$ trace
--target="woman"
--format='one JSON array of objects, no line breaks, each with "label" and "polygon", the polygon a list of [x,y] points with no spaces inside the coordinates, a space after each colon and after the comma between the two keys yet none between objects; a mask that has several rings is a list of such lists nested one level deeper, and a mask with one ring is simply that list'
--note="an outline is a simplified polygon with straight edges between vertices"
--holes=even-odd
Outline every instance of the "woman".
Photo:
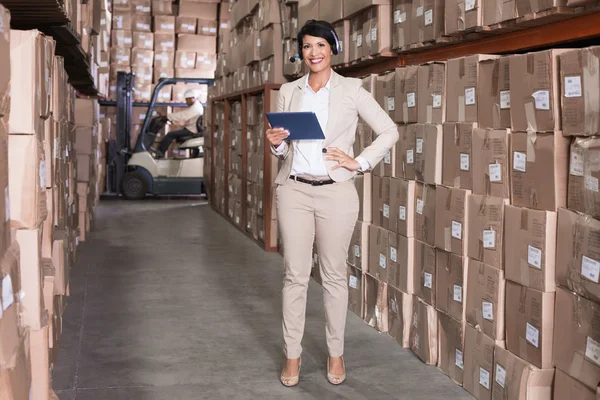
[{"label": "woman", "polygon": [[[303,60],[310,70],[309,74],[295,81],[280,86],[277,102],[277,112],[314,111],[325,136],[325,140],[288,142],[289,131],[279,128],[270,128],[266,132],[272,152],[284,161],[276,179],[277,189],[277,212],[284,248],[285,274],[282,296],[283,304],[283,332],[287,359],[280,378],[284,386],[298,385],[301,362],[301,342],[304,330],[306,298],[312,263],[312,249],[315,238],[320,261],[326,318],[326,337],[329,354],[327,365],[327,380],[334,385],[341,384],[346,376],[343,359],[344,337],[348,296],[346,264],[347,253],[359,210],[359,199],[353,180],[357,171],[366,171],[378,164],[394,145],[399,137],[396,125],[368,92],[363,89],[361,80],[341,77],[331,69],[331,56],[340,52],[339,41],[332,26],[326,21],[309,20],[298,33],[299,58]],[[357,157],[353,158],[353,147],[359,115],[377,134],[377,139]]]}]

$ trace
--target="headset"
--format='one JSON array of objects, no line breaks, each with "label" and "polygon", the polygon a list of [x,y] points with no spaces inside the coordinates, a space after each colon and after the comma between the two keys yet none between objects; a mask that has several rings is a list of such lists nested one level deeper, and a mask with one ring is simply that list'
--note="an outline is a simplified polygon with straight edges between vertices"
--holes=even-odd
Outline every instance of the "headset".
[{"label": "headset", "polygon": [[324,21],[314,20],[315,19],[310,20],[302,27],[297,36],[298,53],[290,57],[290,62],[294,63],[298,60],[302,60],[302,37],[306,34],[305,32],[307,25],[317,25],[330,31],[334,39],[335,43],[335,47],[332,48],[332,53],[337,56],[342,50],[337,34],[333,28],[328,22]]}]

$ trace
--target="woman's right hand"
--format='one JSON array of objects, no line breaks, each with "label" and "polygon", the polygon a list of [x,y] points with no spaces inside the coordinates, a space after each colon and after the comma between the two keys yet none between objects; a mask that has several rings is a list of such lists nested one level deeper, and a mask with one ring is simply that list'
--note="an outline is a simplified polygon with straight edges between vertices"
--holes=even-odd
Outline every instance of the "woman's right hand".
[{"label": "woman's right hand", "polygon": [[272,146],[277,147],[279,147],[284,140],[290,135],[289,131],[283,128],[271,128],[266,131],[267,140],[268,139]]}]

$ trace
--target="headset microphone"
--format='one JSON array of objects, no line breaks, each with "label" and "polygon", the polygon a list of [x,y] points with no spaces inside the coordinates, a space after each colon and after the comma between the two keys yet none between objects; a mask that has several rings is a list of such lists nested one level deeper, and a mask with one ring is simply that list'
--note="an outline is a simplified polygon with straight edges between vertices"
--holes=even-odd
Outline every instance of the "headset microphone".
[{"label": "headset microphone", "polygon": [[296,54],[292,56],[291,55],[290,59],[289,59],[291,63],[295,63],[296,61],[300,60],[300,55],[298,54]]}]

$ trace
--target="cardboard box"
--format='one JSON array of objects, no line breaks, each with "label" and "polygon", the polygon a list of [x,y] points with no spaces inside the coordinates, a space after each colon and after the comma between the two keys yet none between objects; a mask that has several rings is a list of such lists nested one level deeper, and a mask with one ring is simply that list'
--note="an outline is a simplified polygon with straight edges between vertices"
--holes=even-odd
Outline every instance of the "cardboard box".
[{"label": "cardboard box", "polygon": [[175,52],[165,51],[167,52],[156,52],[154,56],[154,63],[155,69],[169,69],[173,68],[175,59]]},{"label": "cardboard box", "polygon": [[42,289],[43,281],[41,258],[42,231],[40,227],[36,229],[19,229],[14,231],[16,240],[22,250],[20,253],[20,288],[27,294],[22,299],[22,307],[21,316],[23,324],[33,330],[41,330],[45,323],[44,318],[45,309],[44,306]]},{"label": "cardboard box", "polygon": [[417,99],[418,103],[417,107],[418,113],[417,121],[420,123],[441,124],[445,121],[446,109],[445,111],[446,103],[446,68],[445,63],[436,62],[438,63],[430,63],[418,67],[418,90]]},{"label": "cardboard box", "polygon": [[600,56],[600,47],[591,47],[589,48],[572,50],[560,54],[560,77],[562,121],[563,135],[568,136],[590,136],[600,134],[600,122],[597,118],[600,108],[600,101],[596,95],[600,89],[600,78],[597,67]]},{"label": "cardboard box", "polygon": [[393,0],[392,16],[392,49],[400,49],[411,44],[411,18],[410,18],[412,11],[412,0]]},{"label": "cardboard box", "polygon": [[366,33],[367,32],[363,32],[363,28],[364,18],[363,14],[357,14],[351,18],[349,22],[350,24],[349,33],[351,40],[349,48],[349,62],[362,59],[363,50],[363,46],[365,41],[363,38]]},{"label": "cardboard box", "polygon": [[408,348],[410,344],[410,331],[413,307],[413,296],[402,292],[388,284],[388,334],[393,338],[404,348]]},{"label": "cardboard box", "polygon": [[438,369],[451,378],[457,385],[462,385],[463,381],[464,359],[464,335],[463,324],[451,317],[438,311],[439,352],[438,361]]},{"label": "cardboard box", "polygon": [[554,330],[553,362],[555,366],[577,380],[591,388],[595,388],[600,380],[600,366],[597,361],[600,360],[598,341],[600,334],[598,326],[594,323],[600,316],[600,305],[561,288],[556,290],[555,326],[560,328]]},{"label": "cardboard box", "polygon": [[494,378],[492,390],[492,399],[500,398],[524,400],[532,398],[547,399],[552,399],[552,389],[554,377],[554,368],[539,369],[524,361],[510,352],[497,345],[494,352]]},{"label": "cardboard box", "polygon": [[368,8],[375,5],[387,5],[391,3],[391,0],[343,0],[343,18],[347,18]]},{"label": "cardboard box", "polygon": [[395,120],[398,122],[409,123],[416,123],[418,119],[418,66],[398,68],[399,78],[397,74],[396,94],[398,107],[400,112],[400,119]]},{"label": "cardboard box", "polygon": [[572,142],[570,152],[570,164],[568,182],[568,196],[567,200],[568,208],[574,211],[579,211],[596,218],[600,218],[600,196],[598,186],[598,178],[600,178],[600,169],[595,161],[598,156],[600,145],[600,140],[596,137],[586,137],[584,138],[577,138]]},{"label": "cardboard box", "polygon": [[215,53],[217,48],[216,45],[216,37],[210,36],[197,35],[181,34],[177,34],[177,50],[192,51],[206,53]]},{"label": "cardboard box", "polygon": [[393,178],[390,181],[390,230],[406,237],[415,237],[415,193],[416,185],[415,181]]},{"label": "cardboard box", "polygon": [[472,137],[473,193],[476,194],[496,197],[510,199],[510,181],[509,140],[510,130],[505,129],[501,130],[484,129],[474,128]]},{"label": "cardboard box", "polygon": [[[13,242],[3,255],[3,257],[0,262],[0,277],[3,283],[3,317],[0,321],[0,336],[2,340],[0,343],[0,370],[12,368],[16,367],[18,353],[21,342],[20,323],[19,319],[20,299],[18,295],[20,291],[20,249],[17,242]],[[3,393],[0,388],[0,395]]]},{"label": "cardboard box", "polygon": [[[483,0],[471,0],[466,2],[461,0],[449,0],[447,5],[445,8],[445,35],[451,35],[480,26],[482,26],[483,12],[483,8],[488,8],[488,3],[484,7]],[[492,2],[489,6],[493,6]]]},{"label": "cardboard box", "polygon": [[401,94],[398,89],[400,86],[395,84],[402,81],[404,77],[404,70],[397,67],[394,71],[377,76],[377,84],[374,96],[380,105],[389,115],[391,119],[398,122],[401,121],[401,107],[402,103],[400,98]]},{"label": "cardboard box", "polygon": [[412,238],[408,238],[389,231],[389,248],[388,271],[388,283],[406,293],[411,294],[415,294],[415,286],[421,282],[416,271],[416,261],[415,257],[416,247],[416,241]]},{"label": "cardboard box", "polygon": [[364,57],[373,56],[383,54],[389,54],[392,46],[391,31],[391,22],[390,18],[391,10],[391,5],[380,5],[367,9],[364,13],[363,25],[364,43],[362,55]]},{"label": "cardboard box", "polygon": [[112,29],[115,30],[129,30],[129,31],[133,30],[133,14],[127,11],[121,10],[114,10],[112,17]]},{"label": "cardboard box", "polygon": [[382,227],[387,230],[390,230],[390,198],[391,178],[385,177],[373,176],[372,197],[372,212],[373,210],[372,218],[373,224]]},{"label": "cardboard box", "polygon": [[52,246],[52,262],[55,268],[54,283],[54,295],[67,295],[70,278],[70,267],[68,255],[68,241],[67,232],[60,230],[54,230],[54,240]]},{"label": "cardboard box", "polygon": [[413,0],[412,5],[411,38],[411,43],[423,43],[433,41],[441,37],[444,33],[444,0]]},{"label": "cardboard box", "polygon": [[466,296],[466,320],[468,324],[476,328],[492,339],[499,340],[503,340],[505,333],[504,329],[505,323],[505,281],[503,271],[482,263],[475,260],[469,260]]},{"label": "cardboard box", "polygon": [[441,185],[436,188],[436,226],[435,243],[437,248],[463,256],[467,255],[468,231],[468,218],[469,214],[468,205],[468,198],[471,193],[469,190],[450,188]]},{"label": "cardboard box", "polygon": [[150,50],[154,50],[154,34],[147,32],[133,32],[132,41],[134,49],[135,48]]},{"label": "cardboard box", "polygon": [[187,51],[176,51],[175,56],[175,68],[187,69],[185,68],[194,69],[196,66],[196,53]]},{"label": "cardboard box", "polygon": [[561,49],[554,49],[540,52],[509,56],[510,80],[510,101],[512,129],[518,131],[552,132],[561,130],[560,115],[560,96],[558,66],[558,57],[567,50]]},{"label": "cardboard box", "polygon": [[[114,47],[123,48],[129,48],[133,47],[133,32],[129,30],[114,30],[113,28],[111,35],[111,42]],[[142,33],[140,32],[136,35],[148,35],[148,33]],[[140,47],[139,42],[137,47]]]},{"label": "cardboard box", "polygon": [[437,249],[436,252],[436,309],[459,321],[465,321],[465,309],[464,304],[466,296],[467,287],[468,267],[469,262],[467,257],[463,257]]},{"label": "cardboard box", "polygon": [[201,35],[216,36],[219,24],[217,20],[198,19],[197,22],[197,31],[199,35]]},{"label": "cardboard box", "polygon": [[362,318],[363,314],[363,272],[360,270],[349,265],[347,266],[348,286],[348,306],[349,310],[353,312],[358,316]]},{"label": "cardboard box", "polygon": [[556,284],[575,292],[579,295],[596,302],[600,302],[600,263],[598,255],[598,243],[594,240],[600,232],[600,221],[594,219],[587,215],[577,213],[561,208],[558,212],[558,227],[557,244],[556,269]]},{"label": "cardboard box", "polygon": [[508,350],[522,359],[539,368],[552,368],[552,351],[554,332],[554,306],[555,294],[550,292],[541,292],[509,281],[506,285],[506,345]]},{"label": "cardboard box", "polygon": [[438,355],[438,334],[437,313],[434,307],[428,305],[416,297],[413,300],[413,308],[412,321],[410,331],[410,348],[422,361],[428,365],[437,365]]},{"label": "cardboard box", "polygon": [[473,130],[477,125],[474,123],[443,123],[443,164],[442,183],[447,186],[471,190],[472,188],[472,140]]},{"label": "cardboard box", "polygon": [[319,19],[327,21],[333,23],[338,21],[344,19],[343,5],[344,1],[342,0],[328,0],[330,1],[319,2],[318,11]]},{"label": "cardboard box", "polygon": [[463,382],[463,387],[478,400],[491,400],[494,359],[494,353],[496,342],[492,339],[467,324],[465,330],[464,357],[463,363],[464,367]]},{"label": "cardboard box", "polygon": [[[146,14],[150,15],[151,13],[152,0],[133,0],[132,4],[132,8],[135,13],[138,14]],[[94,2],[98,4],[99,1]]]},{"label": "cardboard box", "polygon": [[443,142],[442,129],[442,125],[428,124],[417,124],[415,148],[415,174],[416,180],[422,182],[433,185],[437,184],[441,184],[442,178],[442,148]]},{"label": "cardboard box", "polygon": [[31,391],[30,353],[26,349],[26,345],[28,336],[24,336],[20,341],[17,352],[15,366],[13,369],[4,369],[0,370],[0,396],[9,399],[24,399],[28,398]]},{"label": "cardboard box", "polygon": [[534,210],[506,205],[505,210],[505,267],[506,279],[540,291],[555,292],[555,263],[557,230],[557,214],[553,212]]},{"label": "cardboard box", "polygon": [[361,221],[357,221],[348,251],[348,263],[352,266],[363,271],[368,271],[369,253],[369,224]]},{"label": "cardboard box", "polygon": [[554,399],[570,399],[570,398],[582,400],[597,400],[596,394],[594,391],[575,379],[571,377],[559,369],[555,369],[554,392]]},{"label": "cardboard box", "polygon": [[76,127],[75,132],[75,150],[77,154],[92,154],[96,149],[98,139],[97,138],[97,133],[95,127]]},{"label": "cardboard box", "polygon": [[151,16],[142,15],[136,14],[134,14],[132,18],[132,29],[133,31],[142,32],[152,32],[152,20]]},{"label": "cardboard box", "polygon": [[569,139],[564,137],[560,132],[546,134],[526,133],[520,132],[511,134],[511,204],[536,209],[554,211],[560,207],[566,207],[567,201],[567,178],[569,151]]},{"label": "cardboard box", "polygon": [[36,136],[28,135],[10,135],[8,142],[8,151],[9,177],[8,197],[10,198],[10,218],[11,228],[18,229],[37,229],[47,216],[46,192],[46,163],[44,159],[44,153],[42,144]]},{"label": "cardboard box", "polygon": [[31,392],[32,398],[41,399],[48,399],[48,395],[50,390],[50,369],[49,354],[48,350],[49,346],[49,326],[45,326],[39,330],[30,330],[29,335],[30,340],[29,344],[31,361]]},{"label": "cardboard box", "polygon": [[354,181],[356,186],[359,197],[359,209],[358,220],[368,223],[372,223],[372,182],[373,178],[370,173],[365,173],[367,174],[357,175]]},{"label": "cardboard box", "polygon": [[186,17],[180,16],[176,18],[175,33],[196,34],[197,23],[197,19],[193,17]]},{"label": "cardboard box", "polygon": [[531,0],[517,0],[516,2],[518,15],[525,15],[535,13],[557,7],[563,6],[567,5],[566,0],[555,0],[545,1],[541,3]]},{"label": "cardboard box", "polygon": [[479,64],[481,61],[498,58],[498,56],[488,55],[475,55],[467,57],[452,59],[447,62],[447,81],[446,122],[478,122],[478,82],[486,80],[491,80],[491,77],[485,76],[480,76]]},{"label": "cardboard box", "polygon": [[479,63],[480,73],[485,77],[490,79],[479,79],[478,84],[479,99],[478,102],[478,120],[480,128],[489,128],[498,129],[511,127],[510,96],[510,90],[509,57],[502,57],[496,59],[484,60]]},{"label": "cardboard box", "polygon": [[271,83],[281,83],[286,81],[283,75],[282,62],[281,58],[275,57],[270,57],[260,62],[260,71],[262,79],[262,84]]},{"label": "cardboard box", "polygon": [[506,203],[505,199],[493,197],[488,197],[472,194],[468,199],[468,223],[467,230],[469,231],[468,238],[468,256],[495,268],[502,269],[503,265],[504,208]]},{"label": "cardboard box", "polygon": [[349,59],[350,35],[350,20],[344,20],[333,24],[333,26],[340,42],[341,52],[337,55],[332,56],[332,65],[337,65],[349,63],[350,59]]},{"label": "cardboard box", "polygon": [[374,225],[369,225],[369,252],[368,273],[382,282],[388,283],[388,267],[390,250],[389,249],[389,231]]},{"label": "cardboard box", "polygon": [[151,50],[133,48],[131,52],[131,67],[146,67],[151,68],[153,65],[154,52]]},{"label": "cardboard box", "polygon": [[372,167],[372,172],[374,176],[386,177],[394,177],[396,170],[396,147],[394,147],[384,156],[383,160],[373,168]]},{"label": "cardboard box", "polygon": [[260,29],[263,29],[268,26],[272,24],[281,27],[281,22],[280,3],[276,0],[259,0],[258,19],[258,24]]},{"label": "cardboard box", "polygon": [[509,0],[507,1],[494,1],[490,3],[484,3],[483,12],[483,25],[488,26],[497,24],[501,22],[513,20],[519,16],[517,12],[516,0]]},{"label": "cardboard box", "polygon": [[388,288],[387,284],[376,279],[368,274],[363,274],[363,279],[365,287],[363,294],[364,315],[363,320],[370,326],[381,332],[388,332],[388,299],[387,292]]},{"label": "cardboard box", "polygon": [[261,60],[265,59],[269,57],[274,56],[281,58],[283,54],[282,41],[282,33],[280,24],[273,24],[264,29],[260,31],[260,44],[259,51]]},{"label": "cardboard box", "polygon": [[[154,33],[154,46],[155,54],[163,53],[167,52],[174,53],[175,49],[175,35],[171,33]],[[155,67],[160,66],[155,64]],[[172,63],[169,67],[172,67]]]},{"label": "cardboard box", "polygon": [[435,245],[435,219],[436,201],[435,186],[423,184],[417,182],[415,188],[415,238],[432,246]]},{"label": "cardboard box", "polygon": [[415,271],[418,277],[415,283],[415,295],[424,302],[431,306],[436,307],[436,286],[437,282],[436,273],[436,251],[434,247],[421,242],[417,240],[415,243]]},{"label": "cardboard box", "polygon": [[131,55],[131,49],[123,48],[111,47],[110,55],[111,71],[113,70],[112,65],[124,66],[125,67],[130,67],[132,62]]},{"label": "cardboard box", "polygon": [[179,16],[190,17],[212,20],[217,20],[217,4],[204,3],[200,3],[196,1],[192,0],[181,0],[179,8]]}]

